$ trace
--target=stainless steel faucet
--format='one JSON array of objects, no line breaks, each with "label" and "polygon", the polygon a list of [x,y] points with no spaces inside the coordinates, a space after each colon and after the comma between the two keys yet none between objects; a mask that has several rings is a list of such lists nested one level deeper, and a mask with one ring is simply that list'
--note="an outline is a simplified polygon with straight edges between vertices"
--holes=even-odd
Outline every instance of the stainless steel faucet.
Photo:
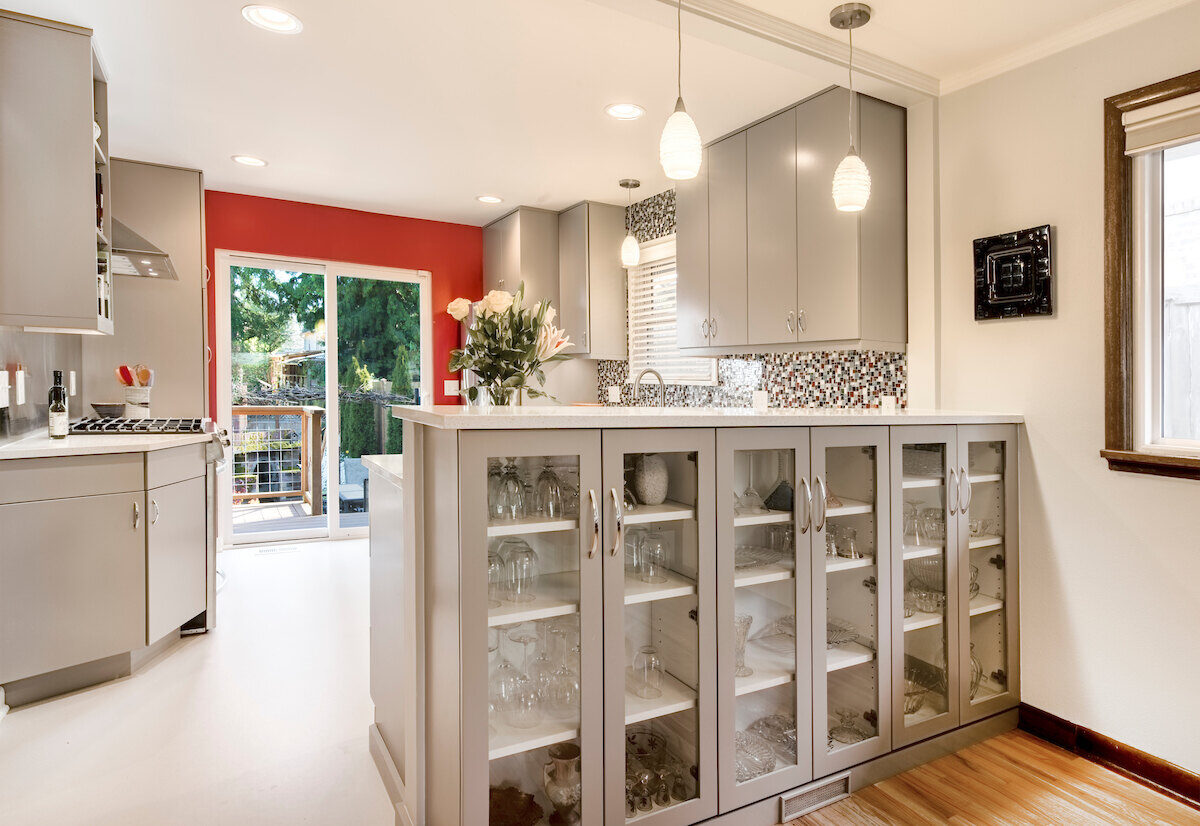
[{"label": "stainless steel faucet", "polygon": [[658,380],[659,386],[659,396],[658,407],[665,407],[665,383],[662,376],[657,370],[651,368],[647,368],[640,371],[637,375],[634,381],[634,398],[637,399],[639,395],[640,385],[643,377],[648,373],[652,374]]}]

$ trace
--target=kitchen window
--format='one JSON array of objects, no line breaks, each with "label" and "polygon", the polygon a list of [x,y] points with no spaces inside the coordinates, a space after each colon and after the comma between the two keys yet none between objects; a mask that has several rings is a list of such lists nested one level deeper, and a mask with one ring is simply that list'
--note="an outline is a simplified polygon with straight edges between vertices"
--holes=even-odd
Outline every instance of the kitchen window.
[{"label": "kitchen window", "polygon": [[1101,454],[1115,470],[1200,479],[1200,73],[1192,73],[1105,100],[1105,268],[1106,442]]},{"label": "kitchen window", "polygon": [[681,355],[677,343],[676,286],[676,250],[675,235],[641,244],[640,264],[628,269],[628,286],[629,382],[645,368],[658,370],[666,384],[683,385],[711,385],[716,383],[716,359]]}]

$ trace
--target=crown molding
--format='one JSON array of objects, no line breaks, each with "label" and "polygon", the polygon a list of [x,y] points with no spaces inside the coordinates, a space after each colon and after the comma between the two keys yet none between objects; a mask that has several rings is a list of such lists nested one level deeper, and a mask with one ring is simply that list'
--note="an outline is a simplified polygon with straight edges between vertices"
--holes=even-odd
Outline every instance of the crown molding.
[{"label": "crown molding", "polygon": [[948,94],[1034,62],[1187,4],[1194,0],[1133,0],[1133,1],[1087,20],[980,66],[947,78],[941,81],[941,94]]},{"label": "crown molding", "polygon": [[[817,58],[834,65],[846,67],[849,61],[849,46],[842,41],[748,7],[732,0],[681,0],[682,10]],[[929,97],[937,97],[941,91],[939,79],[860,49],[855,49],[854,72],[914,91]],[[657,0],[674,9],[678,0]]]}]

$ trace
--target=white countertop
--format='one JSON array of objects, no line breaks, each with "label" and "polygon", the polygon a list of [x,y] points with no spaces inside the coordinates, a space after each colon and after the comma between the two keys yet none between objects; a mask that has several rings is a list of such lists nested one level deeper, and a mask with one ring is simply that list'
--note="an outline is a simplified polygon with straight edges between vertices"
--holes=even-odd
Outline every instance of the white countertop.
[{"label": "white countertop", "polygon": [[206,442],[211,440],[212,436],[206,433],[172,434],[140,434],[70,435],[62,439],[50,439],[46,432],[38,432],[0,445],[0,460],[124,453],[152,451]]},{"label": "white countertop", "polygon": [[436,428],[470,430],[519,429],[804,426],[971,424],[1023,423],[1021,415],[992,413],[902,409],[892,413],[884,413],[877,409],[823,408],[771,408],[762,413],[749,408],[555,406],[479,407],[451,405],[397,405],[392,408],[393,417]]},{"label": "white countertop", "polygon": [[403,456],[396,454],[388,455],[365,455],[361,456],[362,463],[369,469],[377,472],[396,485],[402,485],[403,479]]}]

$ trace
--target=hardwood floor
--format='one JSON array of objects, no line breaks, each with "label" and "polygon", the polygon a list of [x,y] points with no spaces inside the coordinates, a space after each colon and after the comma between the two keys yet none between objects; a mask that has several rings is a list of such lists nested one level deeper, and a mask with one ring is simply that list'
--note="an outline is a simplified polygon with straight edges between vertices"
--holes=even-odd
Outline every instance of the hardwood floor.
[{"label": "hardwood floor", "polygon": [[867,787],[848,798],[794,821],[788,826],[926,826],[932,824],[1117,824],[1200,824],[1200,812],[1087,760],[1021,731],[1013,731]]}]

